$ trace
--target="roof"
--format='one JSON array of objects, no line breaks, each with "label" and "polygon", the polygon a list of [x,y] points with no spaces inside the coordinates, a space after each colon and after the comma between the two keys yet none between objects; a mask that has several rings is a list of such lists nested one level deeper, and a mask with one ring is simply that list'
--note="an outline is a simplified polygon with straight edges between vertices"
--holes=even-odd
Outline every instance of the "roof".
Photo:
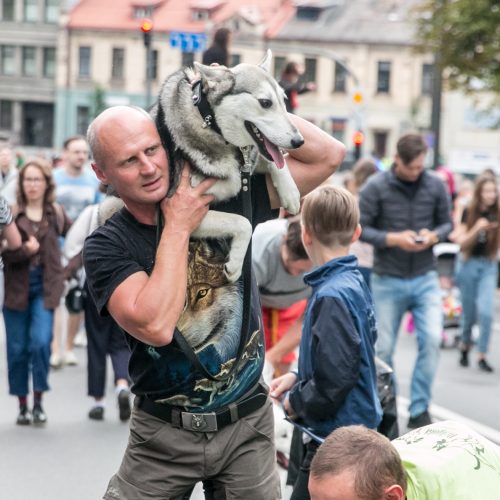
[{"label": "roof", "polygon": [[[303,10],[303,17],[298,9],[298,15],[288,23],[282,26],[272,37],[277,40],[287,40],[336,43],[358,43],[404,45],[412,45],[414,34],[414,20],[416,15],[413,11],[414,6],[421,4],[423,0],[348,0],[326,1],[303,1],[294,3],[298,8]],[[311,8],[320,13],[317,19]]]},{"label": "roof", "polygon": [[294,14],[295,8],[290,0],[196,0],[192,1],[186,0],[82,0],[70,11],[68,27],[72,29],[103,30],[121,31],[126,30],[137,30],[141,20],[133,17],[134,7],[146,7],[151,4],[155,6],[152,17],[155,31],[160,32],[180,31],[193,33],[207,31],[207,20],[194,20],[192,9],[199,10],[211,10],[210,20],[215,26],[220,25],[234,16],[240,16],[250,21],[257,22],[263,21],[265,28],[277,32]]}]

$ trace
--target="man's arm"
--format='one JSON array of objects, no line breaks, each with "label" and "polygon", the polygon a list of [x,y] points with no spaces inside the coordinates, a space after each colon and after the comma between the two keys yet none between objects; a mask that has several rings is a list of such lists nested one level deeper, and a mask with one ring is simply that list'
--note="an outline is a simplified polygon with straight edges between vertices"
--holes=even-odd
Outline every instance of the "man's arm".
[{"label": "man's arm", "polygon": [[[304,139],[304,143],[300,148],[288,151],[287,164],[301,195],[304,196],[331,176],[341,164],[345,155],[345,146],[341,143],[311,123],[293,114],[289,114],[290,121],[298,128]],[[272,208],[278,208],[280,204],[278,195],[273,185],[269,175],[267,175],[267,185]]]},{"label": "man's arm", "polygon": [[451,216],[451,209],[450,200],[443,184],[439,184],[438,197],[435,212],[435,227],[433,231],[437,236],[438,241],[445,241],[450,233],[453,227]]},{"label": "man's arm", "polygon": [[370,244],[377,248],[383,248],[387,246],[386,243],[387,231],[379,229],[376,226],[377,219],[380,215],[380,203],[378,189],[372,182],[370,182],[364,186],[359,195],[360,222],[362,229],[360,240]]},{"label": "man's arm", "polygon": [[184,309],[187,285],[187,272],[189,239],[190,235],[198,226],[208,210],[208,206],[213,200],[213,196],[204,193],[216,182],[212,179],[206,180],[193,189],[189,182],[189,169],[184,167],[180,184],[173,196],[162,201],[161,206],[165,223],[157,250],[154,268],[150,276],[143,272],[134,273],[127,278],[115,289],[107,303],[107,307],[111,315],[122,328],[137,339],[152,346],[161,346],[171,343],[175,327]]},{"label": "man's arm", "polygon": [[312,329],[314,360],[313,375],[309,380],[302,380],[293,387],[289,394],[289,403],[293,414],[302,419],[324,420],[329,416],[333,417],[341,407],[348,394],[358,381],[360,366],[360,345],[361,341],[350,313],[345,306],[339,299],[325,298],[318,302],[313,311],[315,318]]}]

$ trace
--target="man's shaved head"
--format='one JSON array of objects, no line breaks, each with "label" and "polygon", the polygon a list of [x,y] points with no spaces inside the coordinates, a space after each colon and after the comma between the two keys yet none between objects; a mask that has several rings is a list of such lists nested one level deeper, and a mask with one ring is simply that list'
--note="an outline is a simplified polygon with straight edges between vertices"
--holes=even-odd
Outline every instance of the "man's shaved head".
[{"label": "man's shaved head", "polygon": [[91,123],[88,128],[87,135],[87,139],[92,155],[94,163],[101,168],[105,169],[105,155],[101,143],[99,139],[99,135],[103,127],[107,127],[115,125],[119,126],[132,117],[137,118],[138,115],[142,115],[145,120],[152,122],[152,117],[142,108],[134,106],[125,106],[121,105],[108,108],[99,114]]}]

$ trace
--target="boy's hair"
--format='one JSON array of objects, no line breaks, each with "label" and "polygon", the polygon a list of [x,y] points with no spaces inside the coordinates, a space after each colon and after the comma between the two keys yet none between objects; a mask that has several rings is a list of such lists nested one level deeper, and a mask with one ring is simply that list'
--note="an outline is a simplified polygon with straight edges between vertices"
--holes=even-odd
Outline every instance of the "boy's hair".
[{"label": "boy's hair", "polygon": [[291,259],[295,261],[298,260],[304,260],[309,258],[302,242],[301,236],[300,215],[288,218],[287,223],[287,231],[284,240],[286,246]]},{"label": "boy's hair", "polygon": [[354,489],[359,498],[366,499],[382,498],[384,489],[394,484],[399,484],[405,493],[407,489],[406,474],[400,457],[396,449],[386,437],[373,430],[358,425],[341,427],[332,432],[318,449],[312,461],[310,470],[313,477],[319,479],[329,476],[335,476],[347,470],[352,471],[354,478]]},{"label": "boy's hair", "polygon": [[324,185],[317,188],[305,196],[302,211],[302,222],[307,231],[322,244],[328,246],[349,246],[353,235],[359,223],[360,215],[357,202],[353,195],[343,188],[330,185]]}]

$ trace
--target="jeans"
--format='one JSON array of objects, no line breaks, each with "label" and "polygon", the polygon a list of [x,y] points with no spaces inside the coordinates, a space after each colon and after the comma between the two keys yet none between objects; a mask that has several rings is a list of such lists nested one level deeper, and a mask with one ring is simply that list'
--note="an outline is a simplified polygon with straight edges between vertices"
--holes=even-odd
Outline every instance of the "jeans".
[{"label": "jeans", "polygon": [[467,349],[471,344],[471,335],[473,325],[478,322],[480,334],[478,345],[478,351],[483,354],[487,353],[492,326],[494,306],[494,297],[498,276],[498,267],[496,261],[480,257],[472,257],[466,260],[459,259],[457,265],[456,280],[460,290],[463,310],[462,325],[462,343]]},{"label": "jeans", "polygon": [[431,389],[438,365],[443,321],[441,294],[437,274],[434,270],[423,275],[412,278],[402,278],[380,275],[373,273],[371,283],[378,328],[378,339],[376,345],[377,355],[393,368],[393,358],[402,317],[406,311],[411,311],[413,315],[418,349],[417,357],[412,376],[411,391],[410,416],[414,417],[426,411],[431,399]]},{"label": "jeans", "polygon": [[9,391],[10,395],[25,396],[29,393],[29,374],[31,369],[33,380],[33,390],[43,392],[49,389],[48,381],[50,350],[50,346],[52,338],[53,316],[53,310],[44,309],[43,290],[39,281],[39,276],[35,276],[35,280],[30,280],[30,288],[28,306],[23,312],[4,307],[3,311],[6,330]]}]

